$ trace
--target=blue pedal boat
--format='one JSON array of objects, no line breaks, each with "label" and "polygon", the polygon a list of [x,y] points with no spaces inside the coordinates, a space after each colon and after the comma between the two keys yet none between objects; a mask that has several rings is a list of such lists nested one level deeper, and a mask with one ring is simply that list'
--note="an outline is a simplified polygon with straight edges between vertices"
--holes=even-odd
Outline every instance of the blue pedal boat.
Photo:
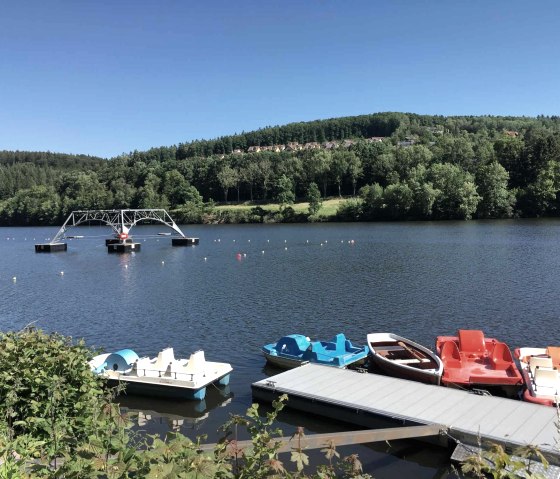
[{"label": "blue pedal boat", "polygon": [[312,341],[306,336],[299,334],[293,334],[282,337],[279,341],[263,346],[262,351],[266,359],[271,365],[284,369],[290,369],[308,363],[322,364],[339,368],[343,368],[353,364],[364,362],[368,355],[368,346],[355,346],[347,339],[343,333],[339,333],[331,341]]}]

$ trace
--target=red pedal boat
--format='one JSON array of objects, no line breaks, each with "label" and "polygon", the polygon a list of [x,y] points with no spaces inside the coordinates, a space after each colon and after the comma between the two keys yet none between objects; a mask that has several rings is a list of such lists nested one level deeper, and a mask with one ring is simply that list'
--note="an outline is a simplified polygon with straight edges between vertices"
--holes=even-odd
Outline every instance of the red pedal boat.
[{"label": "red pedal boat", "polygon": [[493,338],[485,338],[483,332],[479,330],[458,330],[458,336],[438,336],[436,342],[436,351],[443,363],[444,368],[441,383],[446,386],[471,389],[482,389],[494,392],[499,392],[511,397],[517,396],[523,383],[522,377],[513,359],[511,352],[506,344]]},{"label": "red pedal boat", "polygon": [[560,402],[560,377],[557,370],[560,366],[560,347],[550,346],[546,348],[540,348],[524,347],[516,349],[513,353],[519,362],[526,388],[523,394],[523,400],[549,406],[557,406]]}]

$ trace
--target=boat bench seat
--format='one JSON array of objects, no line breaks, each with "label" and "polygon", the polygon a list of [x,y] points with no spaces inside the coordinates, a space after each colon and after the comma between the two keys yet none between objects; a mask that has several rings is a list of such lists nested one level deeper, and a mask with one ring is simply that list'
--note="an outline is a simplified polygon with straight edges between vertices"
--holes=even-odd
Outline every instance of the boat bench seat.
[{"label": "boat bench seat", "polygon": [[461,352],[466,353],[484,353],[486,349],[485,344],[485,340],[483,332],[479,330],[459,330],[458,335],[459,341],[459,348]]},{"label": "boat bench seat", "polygon": [[401,346],[387,346],[383,345],[385,346],[375,346],[375,350],[380,352],[381,351],[385,351],[389,352],[394,351],[402,351],[405,349]]},{"label": "boat bench seat", "polygon": [[399,364],[415,364],[424,363],[428,363],[431,361],[427,358],[420,358],[422,359],[416,358],[412,358],[414,359],[400,359],[390,360],[393,362]]},{"label": "boat bench seat", "polygon": [[559,385],[558,378],[558,370],[555,368],[546,368],[536,367],[534,375],[534,386],[535,390],[539,395],[546,394],[552,395],[557,394]]},{"label": "boat bench seat", "polygon": [[509,349],[506,344],[500,342],[496,342],[494,346],[491,356],[491,363],[495,370],[506,370],[510,368],[514,364],[513,358]]},{"label": "boat bench seat", "polygon": [[534,376],[537,367],[544,368],[553,368],[553,362],[551,356],[537,356],[533,355],[529,357],[529,368],[532,375]]},{"label": "boat bench seat", "polygon": [[462,359],[457,345],[455,341],[448,340],[444,342],[441,350],[440,356],[445,368],[462,368]]}]

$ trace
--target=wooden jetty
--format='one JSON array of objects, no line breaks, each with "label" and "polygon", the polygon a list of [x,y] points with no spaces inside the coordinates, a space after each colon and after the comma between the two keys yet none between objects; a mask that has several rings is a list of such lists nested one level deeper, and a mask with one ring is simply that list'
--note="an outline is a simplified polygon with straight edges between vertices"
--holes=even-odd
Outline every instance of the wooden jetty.
[{"label": "wooden jetty", "polygon": [[381,423],[405,426],[438,425],[444,432],[438,439],[439,444],[445,446],[459,444],[476,446],[497,443],[503,445],[510,454],[519,446],[536,445],[552,464],[560,465],[560,451],[556,445],[559,438],[557,412],[555,408],[498,397],[476,395],[465,391],[426,384],[385,376],[312,364],[308,364],[252,384],[253,397],[258,400],[270,402],[285,393],[289,396],[287,407],[367,427],[380,427]]}]

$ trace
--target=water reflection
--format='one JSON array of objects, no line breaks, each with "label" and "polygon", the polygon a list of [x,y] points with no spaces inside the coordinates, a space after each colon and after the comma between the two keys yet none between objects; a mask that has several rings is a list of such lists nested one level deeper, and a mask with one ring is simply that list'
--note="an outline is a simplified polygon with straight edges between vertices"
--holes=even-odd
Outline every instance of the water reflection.
[{"label": "water reflection", "polygon": [[169,431],[179,432],[198,431],[209,417],[212,410],[228,405],[234,397],[228,386],[221,388],[208,388],[205,399],[201,401],[179,401],[131,395],[123,395],[118,398],[122,412],[127,413],[133,424],[133,429],[146,431],[151,434],[164,434]]}]

